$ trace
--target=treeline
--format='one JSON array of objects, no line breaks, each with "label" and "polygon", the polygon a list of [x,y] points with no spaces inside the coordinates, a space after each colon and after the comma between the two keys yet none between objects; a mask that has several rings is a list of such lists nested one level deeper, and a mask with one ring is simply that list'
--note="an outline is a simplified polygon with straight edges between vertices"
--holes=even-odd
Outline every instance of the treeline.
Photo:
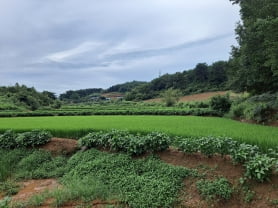
[{"label": "treeline", "polygon": [[91,88],[89,89],[73,90],[71,90],[67,91],[59,96],[59,99],[63,101],[81,102],[84,101],[84,102],[89,100],[93,97],[99,97],[102,92],[103,94],[104,90],[101,88]]},{"label": "treeline", "polygon": [[229,63],[225,61],[219,61],[207,66],[206,62],[197,64],[195,68],[191,70],[187,70],[182,72],[178,72],[174,74],[166,74],[149,82],[136,87],[126,94],[126,100],[143,100],[153,98],[158,96],[164,91],[170,88],[180,90],[183,95],[198,93],[206,91],[212,91],[225,90],[229,88],[228,83],[228,75]]},{"label": "treeline", "polygon": [[238,25],[236,29],[237,40],[240,47],[233,47],[232,52],[232,57],[230,61],[231,67],[230,73],[231,89],[238,91],[247,91],[253,94],[261,94],[267,92],[278,92],[278,0],[229,0],[235,4],[239,4],[241,8],[240,12],[242,21]]},{"label": "treeline", "polygon": [[147,82],[137,81],[131,81],[133,82],[128,82],[121,84],[114,85],[110,87],[106,90],[104,91],[107,92],[117,92],[124,93],[132,91],[133,89],[142,85],[147,84]]},{"label": "treeline", "polygon": [[36,110],[41,107],[45,107],[58,108],[62,105],[60,103],[57,99],[54,93],[47,91],[39,92],[33,87],[28,87],[24,85],[19,85],[18,83],[14,86],[4,87],[6,86],[0,87],[1,106],[11,110],[14,110],[14,108],[19,108],[31,110]]}]

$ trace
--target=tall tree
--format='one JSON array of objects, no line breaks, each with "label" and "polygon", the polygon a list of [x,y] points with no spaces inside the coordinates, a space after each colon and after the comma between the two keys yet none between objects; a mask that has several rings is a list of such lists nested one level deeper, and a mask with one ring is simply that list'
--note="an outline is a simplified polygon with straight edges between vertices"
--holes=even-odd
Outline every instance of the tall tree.
[{"label": "tall tree", "polygon": [[229,73],[230,74],[231,86],[238,91],[248,91],[254,94],[258,94],[270,91],[271,92],[277,91],[278,87],[278,0],[230,0],[235,4],[239,4],[241,8],[240,12],[242,21],[238,25],[236,29],[237,39],[239,46],[238,48],[233,48],[232,52],[233,60],[230,61],[231,67],[234,71]]}]

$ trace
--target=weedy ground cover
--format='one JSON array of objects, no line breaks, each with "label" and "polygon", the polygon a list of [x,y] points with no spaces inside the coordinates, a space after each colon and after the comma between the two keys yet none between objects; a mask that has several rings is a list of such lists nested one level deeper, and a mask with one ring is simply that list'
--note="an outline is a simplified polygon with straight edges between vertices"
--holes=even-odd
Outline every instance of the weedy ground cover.
[{"label": "weedy ground cover", "polygon": [[203,137],[199,138],[176,138],[175,145],[182,151],[186,153],[195,153],[199,152],[209,157],[211,157],[216,154],[225,155],[230,155],[234,163],[241,163],[245,166],[246,170],[245,177],[250,179],[254,179],[260,182],[262,182],[269,179],[273,171],[277,171],[278,156],[277,158],[278,149],[270,149],[266,151],[262,151],[258,146],[238,142],[230,138],[212,137]]},{"label": "weedy ground cover", "polygon": [[228,119],[221,118],[186,116],[65,116],[61,117],[30,117],[4,118],[0,118],[0,131],[4,131],[7,129],[13,129],[17,131],[26,131],[36,128],[49,130],[53,135],[63,137],[81,137],[94,130],[94,131],[116,129],[128,130],[134,132],[143,132],[145,133],[155,131],[166,133],[170,135],[199,137],[200,136],[225,136],[230,137],[239,141],[257,145],[265,149],[278,146],[278,128],[242,123]]},{"label": "weedy ground cover", "polygon": [[[85,203],[93,200],[100,199],[106,200],[111,199],[115,199],[123,204],[127,204],[132,207],[172,207],[177,199],[179,191],[182,186],[182,181],[188,176],[193,175],[197,175],[196,171],[181,167],[175,167],[162,162],[158,159],[154,157],[150,157],[143,159],[134,159],[127,155],[106,153],[94,149],[83,152],[79,152],[69,158],[59,157],[52,157],[48,152],[37,150],[15,149],[17,150],[1,150],[1,156],[6,155],[5,159],[1,157],[1,165],[4,160],[9,160],[11,164],[9,175],[1,179],[4,181],[0,183],[0,189],[8,195],[16,188],[9,180],[22,179],[51,178],[59,178],[64,187],[31,199],[27,202],[14,204],[13,207],[27,207],[31,205],[42,204],[44,200],[49,198],[54,199],[53,206],[59,206],[67,202],[74,200],[82,201]],[[12,194],[16,194],[15,190]]]}]

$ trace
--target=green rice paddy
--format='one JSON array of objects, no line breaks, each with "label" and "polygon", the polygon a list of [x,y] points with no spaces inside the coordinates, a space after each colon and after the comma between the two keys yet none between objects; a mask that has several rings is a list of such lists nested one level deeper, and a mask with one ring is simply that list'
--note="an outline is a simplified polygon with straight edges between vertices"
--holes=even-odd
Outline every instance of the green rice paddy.
[{"label": "green rice paddy", "polygon": [[43,129],[50,130],[53,135],[61,137],[79,137],[91,131],[115,129],[122,129],[134,132],[146,132],[155,131],[164,132],[171,135],[196,137],[201,136],[225,136],[233,138],[246,143],[256,144],[264,148],[269,148],[278,146],[278,128],[244,123],[224,118],[185,116],[71,116],[55,117],[26,117],[4,118],[0,118],[0,131],[2,132],[7,129],[12,129],[16,131],[26,131],[34,129]]}]

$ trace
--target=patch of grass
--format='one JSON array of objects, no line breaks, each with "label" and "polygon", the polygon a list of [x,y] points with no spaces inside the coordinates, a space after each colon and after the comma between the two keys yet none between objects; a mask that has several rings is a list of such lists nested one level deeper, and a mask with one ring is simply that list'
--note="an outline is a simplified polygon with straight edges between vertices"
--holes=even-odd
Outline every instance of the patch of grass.
[{"label": "patch of grass", "polygon": [[[176,201],[178,193],[181,187],[182,181],[185,177],[195,173],[194,171],[184,168],[171,166],[164,163],[155,158],[151,157],[144,159],[135,160],[128,156],[123,154],[112,154],[104,153],[93,149],[82,153],[76,153],[68,162],[69,172],[63,177],[62,182],[63,184],[67,184],[77,177],[80,178],[86,178],[90,181],[98,181],[102,184],[106,185],[110,191],[107,195],[113,196],[117,193],[119,201],[123,202],[134,208],[155,207],[171,207]],[[107,191],[104,191],[106,196]]]},{"label": "patch of grass", "polygon": [[13,180],[10,179],[3,182],[0,182],[0,192],[4,193],[6,197],[7,196],[11,196],[17,194],[19,190],[20,186]]},{"label": "patch of grass", "polygon": [[45,178],[60,177],[65,173],[67,160],[65,157],[60,156],[53,158],[50,153],[45,151],[40,150],[36,150],[32,152],[32,153],[25,157],[18,163],[16,176],[17,178],[26,179],[34,179]]},{"label": "patch of grass", "polygon": [[22,149],[6,150],[0,149],[0,183],[2,180],[2,182],[11,177],[14,172],[16,171],[16,167],[20,160],[25,157],[31,153],[31,151],[26,149]]},{"label": "patch of grass", "polygon": [[196,183],[198,191],[199,191],[202,197],[209,201],[215,200],[217,201],[223,199],[227,200],[231,198],[233,191],[233,190],[229,182],[226,178],[217,178],[219,179],[212,180],[208,180],[202,179],[198,181]]},{"label": "patch of grass", "polygon": [[171,135],[199,137],[200,136],[222,136],[230,137],[239,141],[257,145],[265,149],[273,147],[278,145],[277,134],[278,136],[278,128],[242,123],[224,118],[201,117],[189,116],[65,116],[61,117],[30,117],[4,118],[0,118],[0,131],[3,131],[7,129],[13,129],[16,131],[26,131],[34,129],[45,129],[50,131],[53,135],[58,136],[74,138],[83,136],[92,131],[119,129],[128,130],[134,132],[141,132],[145,133],[155,131],[166,133]]}]

